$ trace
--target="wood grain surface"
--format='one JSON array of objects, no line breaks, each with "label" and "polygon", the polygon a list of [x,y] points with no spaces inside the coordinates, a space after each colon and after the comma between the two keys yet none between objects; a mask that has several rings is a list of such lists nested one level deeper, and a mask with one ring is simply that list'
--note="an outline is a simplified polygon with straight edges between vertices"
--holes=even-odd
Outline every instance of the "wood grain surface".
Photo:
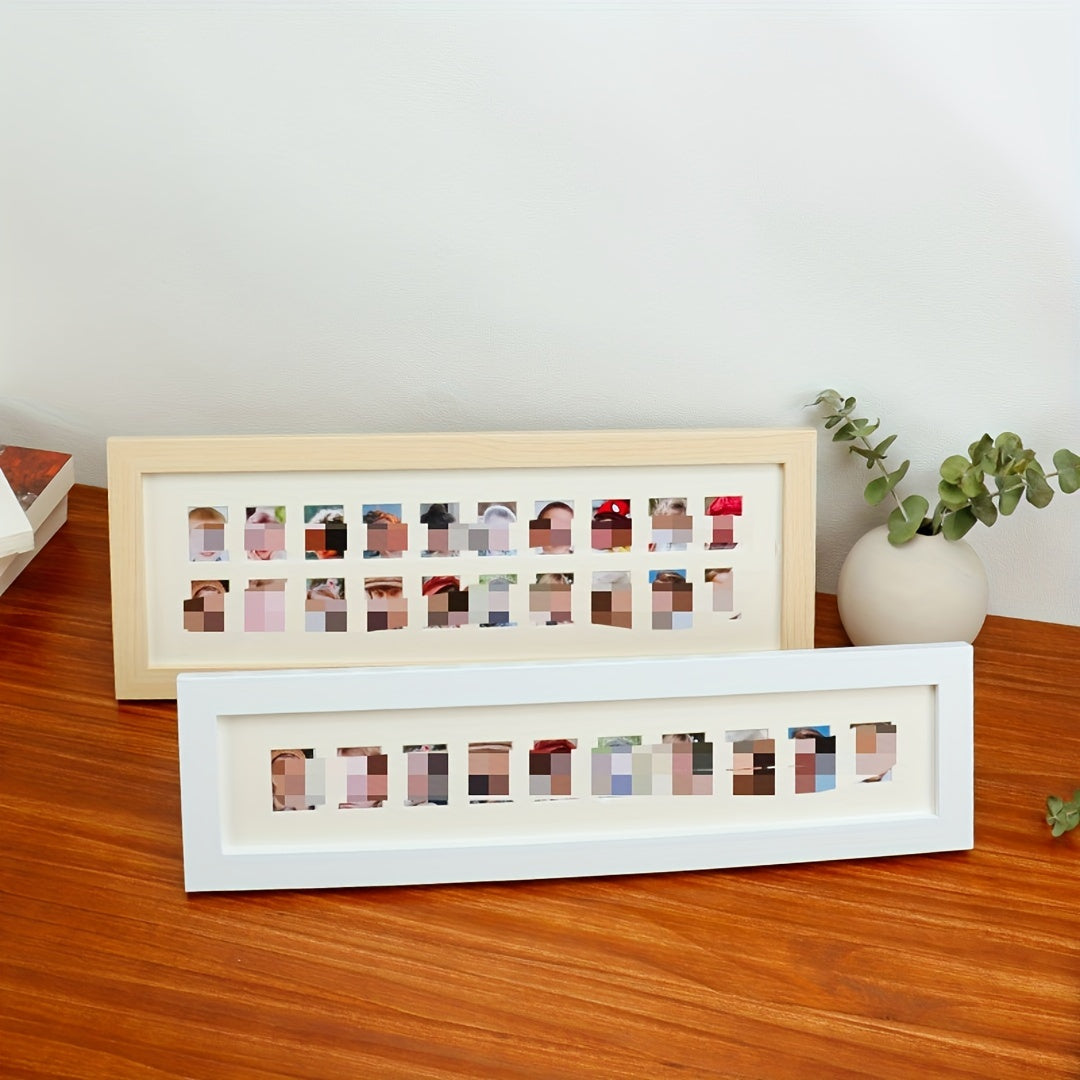
[{"label": "wood grain surface", "polygon": [[[0,1075],[9,1078],[305,1078],[617,1078],[1080,1077],[1080,943],[1077,931],[1080,837],[1051,838],[1043,820],[1045,795],[1080,786],[1080,694],[1071,677],[1080,648],[1080,629],[992,617],[976,644],[976,848],[973,852],[727,871],[510,884],[191,896],[183,892],[174,704],[117,704],[113,696],[105,493],[76,487],[69,522],[0,600],[0,771],[4,808],[0,826]],[[844,644],[832,596],[818,601],[818,645]]]}]

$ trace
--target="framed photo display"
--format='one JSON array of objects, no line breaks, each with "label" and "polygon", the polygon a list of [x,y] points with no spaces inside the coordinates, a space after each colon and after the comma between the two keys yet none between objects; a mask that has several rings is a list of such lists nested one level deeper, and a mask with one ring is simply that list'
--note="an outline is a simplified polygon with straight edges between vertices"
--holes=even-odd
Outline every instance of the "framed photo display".
[{"label": "framed photo display", "polygon": [[198,438],[114,438],[109,441],[109,499],[116,690],[118,698],[170,698],[180,671],[297,667],[455,663],[810,648],[813,636],[815,432],[798,430],[649,431]]},{"label": "framed photo display", "polygon": [[177,683],[185,884],[188,891],[380,885],[641,873],[967,849],[972,846],[972,649],[960,643],[701,657],[180,675]]}]

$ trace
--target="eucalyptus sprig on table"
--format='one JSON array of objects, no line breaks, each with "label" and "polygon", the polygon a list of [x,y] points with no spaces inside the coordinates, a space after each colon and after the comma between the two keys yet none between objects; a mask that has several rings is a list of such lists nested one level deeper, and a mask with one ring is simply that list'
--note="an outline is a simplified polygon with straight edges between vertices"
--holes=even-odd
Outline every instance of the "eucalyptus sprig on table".
[{"label": "eucalyptus sprig on table", "polygon": [[[1056,477],[1061,492],[1067,494],[1080,489],[1080,456],[1064,448],[1053,454],[1054,471],[1047,473],[1032,450],[1024,447],[1019,436],[1007,431],[993,438],[987,433],[968,447],[967,455],[952,455],[944,460],[939,470],[938,501],[932,515],[928,516],[930,503],[923,495],[911,494],[902,500],[895,489],[910,467],[908,459],[891,471],[884,465],[889,450],[897,436],[893,434],[874,444],[871,440],[881,422],[853,416],[858,401],[830,389],[822,391],[808,407],[823,406],[829,411],[824,420],[824,429],[833,431],[832,441],[854,443],[848,450],[865,460],[867,469],[875,469],[882,474],[869,482],[864,491],[865,502],[874,507],[890,497],[895,505],[888,518],[888,541],[899,546],[916,536],[942,534],[950,541],[959,540],[978,522],[991,527],[1001,515],[1010,516],[1023,498],[1038,509],[1047,506],[1055,494],[1049,480]],[[993,492],[986,481],[993,481]]]},{"label": "eucalyptus sprig on table", "polygon": [[1046,801],[1047,807],[1046,823],[1051,826],[1052,837],[1058,837],[1080,825],[1080,788],[1074,792],[1072,799],[1067,801],[1057,796],[1049,796]]}]

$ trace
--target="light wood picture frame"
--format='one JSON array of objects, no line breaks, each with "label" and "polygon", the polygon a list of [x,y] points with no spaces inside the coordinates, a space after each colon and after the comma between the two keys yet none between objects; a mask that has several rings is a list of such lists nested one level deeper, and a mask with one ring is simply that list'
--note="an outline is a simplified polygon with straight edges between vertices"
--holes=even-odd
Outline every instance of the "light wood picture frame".
[{"label": "light wood picture frame", "polygon": [[188,674],[177,680],[185,884],[187,891],[389,885],[691,870],[968,849],[973,845],[972,649],[964,643],[698,657],[432,667]]},{"label": "light wood picture frame", "polygon": [[180,671],[498,661],[804,648],[813,644],[816,435],[813,429],[640,431],[323,436],[112,438],[108,443],[110,532],[116,695],[121,698],[172,698]]}]

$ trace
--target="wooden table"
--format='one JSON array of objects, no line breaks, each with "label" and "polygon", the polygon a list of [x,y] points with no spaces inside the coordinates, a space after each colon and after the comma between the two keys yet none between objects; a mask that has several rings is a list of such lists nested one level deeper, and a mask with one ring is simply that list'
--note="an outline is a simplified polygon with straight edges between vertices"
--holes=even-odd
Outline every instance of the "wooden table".
[{"label": "wooden table", "polygon": [[[1073,681],[1080,629],[991,617],[976,645],[976,848],[973,852],[698,873],[508,884],[188,896],[183,892],[174,704],[117,704],[113,697],[104,491],[75,488],[68,524],[0,600],[0,780],[3,792],[0,922],[0,1074],[9,1078],[355,1078],[648,1078],[1080,1077],[1080,835],[1052,840],[1043,819],[1045,795],[1080,785],[1080,694]],[[821,596],[818,644],[844,644],[832,597]]]}]

